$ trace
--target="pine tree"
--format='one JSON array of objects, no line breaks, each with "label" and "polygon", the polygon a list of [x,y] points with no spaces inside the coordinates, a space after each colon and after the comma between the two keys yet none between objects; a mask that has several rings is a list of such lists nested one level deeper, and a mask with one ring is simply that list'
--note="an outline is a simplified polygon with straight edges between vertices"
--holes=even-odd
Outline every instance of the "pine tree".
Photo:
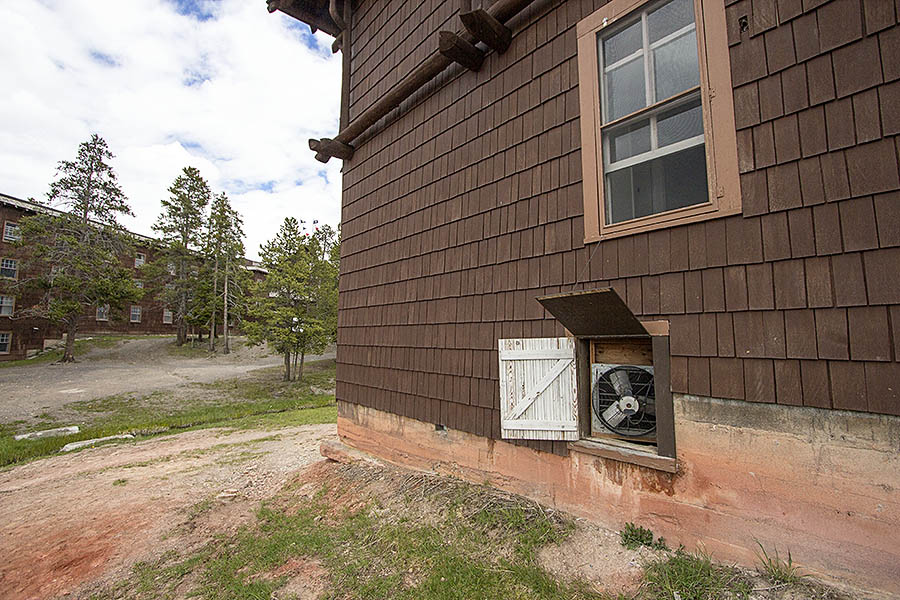
[{"label": "pine tree", "polygon": [[[212,293],[208,302],[209,322],[209,351],[215,351],[215,337],[218,308],[222,309],[224,348],[224,354],[230,353],[229,334],[229,321],[235,317],[234,310],[240,303],[244,288],[245,272],[241,265],[244,252],[242,221],[240,214],[233,209],[224,191],[214,197],[208,221],[204,255],[207,262],[207,281],[211,283]],[[230,319],[228,310],[233,311]]]},{"label": "pine tree", "polygon": [[120,309],[126,302],[138,299],[142,293],[134,284],[132,272],[121,265],[121,257],[133,255],[133,245],[129,235],[118,223],[119,217],[132,214],[126,198],[109,163],[114,157],[103,138],[94,133],[89,140],[79,145],[75,160],[58,162],[57,179],[51,183],[47,198],[48,204],[63,211],[43,211],[23,219],[21,244],[26,254],[22,261],[22,277],[11,286],[39,291],[39,302],[20,311],[20,315],[45,318],[60,325],[67,333],[65,350],[61,362],[73,362],[78,318],[91,307],[106,305]]},{"label": "pine tree", "polygon": [[287,218],[276,236],[261,248],[262,261],[268,272],[266,278],[256,286],[254,297],[248,308],[249,322],[244,325],[251,343],[266,341],[284,356],[284,380],[302,379],[304,361],[307,354],[321,352],[336,339],[338,262],[339,258],[339,233],[327,225],[319,227],[310,235],[294,218]]},{"label": "pine tree", "polygon": [[195,303],[198,293],[198,281],[201,264],[200,255],[205,217],[205,211],[210,202],[211,192],[206,181],[195,167],[186,167],[169,188],[170,198],[162,200],[163,210],[152,228],[159,236],[165,247],[155,264],[155,274],[168,279],[167,286],[163,291],[163,296],[168,305],[173,307],[173,320],[177,329],[177,343],[182,346],[187,339],[187,325],[197,322],[197,307]]}]

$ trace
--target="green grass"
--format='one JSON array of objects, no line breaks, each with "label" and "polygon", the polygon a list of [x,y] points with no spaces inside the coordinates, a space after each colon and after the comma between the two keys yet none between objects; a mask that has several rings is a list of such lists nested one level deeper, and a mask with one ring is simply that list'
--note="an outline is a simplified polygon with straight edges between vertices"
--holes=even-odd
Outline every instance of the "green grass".
[{"label": "green grass", "polygon": [[[605,600],[578,583],[559,581],[537,564],[536,553],[541,547],[565,539],[573,524],[556,513],[550,515],[526,500],[502,497],[476,486],[451,482],[448,498],[414,494],[401,506],[386,507],[371,493],[323,488],[311,498],[278,498],[261,506],[255,524],[232,535],[221,536],[194,554],[168,553],[155,562],[137,564],[130,578],[96,598],[165,598],[190,596],[214,600],[285,597],[278,591],[288,578],[271,576],[272,572],[292,559],[312,559],[319,562],[326,572],[324,599],[456,600],[489,598],[518,599]],[[423,477],[417,490],[447,488],[445,484]],[[351,508],[336,508],[342,497],[360,500]],[[423,507],[429,507],[429,519],[420,518]]]},{"label": "green grass", "polygon": [[744,599],[749,598],[751,587],[745,576],[737,569],[716,564],[705,554],[690,554],[680,550],[664,558],[653,560],[645,566],[646,587],[642,599],[650,600],[678,598],[682,600],[715,600]]},{"label": "green grass", "polygon": [[[312,393],[311,386],[332,387],[335,374],[335,360],[311,362],[302,382],[281,382],[276,369],[265,369],[242,378],[206,384],[197,384],[165,392],[157,392],[145,396],[121,395],[69,404],[84,424],[78,434],[34,440],[14,441],[13,434],[20,432],[21,426],[6,425],[0,433],[0,468],[56,453],[66,443],[122,433],[132,433],[138,438],[190,429],[214,427],[249,428],[274,428],[336,421],[336,408],[333,395]],[[45,421],[26,429],[45,428],[59,423]]]},{"label": "green grass", "polygon": [[775,584],[795,584],[801,582],[804,578],[799,569],[793,562],[790,550],[788,550],[786,559],[781,558],[777,549],[774,547],[772,555],[768,553],[762,543],[757,540],[756,542],[759,548],[757,553],[757,557],[760,563],[760,572]]},{"label": "green grass", "polygon": [[652,531],[644,527],[635,525],[629,521],[619,533],[620,537],[620,543],[625,547],[629,549],[634,550],[644,546],[657,550],[664,551],[668,549],[664,538],[660,537],[654,540],[654,535]]}]

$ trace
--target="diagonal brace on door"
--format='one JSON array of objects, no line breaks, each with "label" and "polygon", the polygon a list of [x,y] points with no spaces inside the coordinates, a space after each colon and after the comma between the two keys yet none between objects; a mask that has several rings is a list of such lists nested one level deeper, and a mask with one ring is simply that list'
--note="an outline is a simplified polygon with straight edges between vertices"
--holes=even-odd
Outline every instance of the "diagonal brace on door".
[{"label": "diagonal brace on door", "polygon": [[516,419],[524,413],[527,409],[546,388],[572,363],[574,359],[568,358],[559,360],[549,372],[532,388],[526,391],[526,395],[515,405],[507,419]]}]

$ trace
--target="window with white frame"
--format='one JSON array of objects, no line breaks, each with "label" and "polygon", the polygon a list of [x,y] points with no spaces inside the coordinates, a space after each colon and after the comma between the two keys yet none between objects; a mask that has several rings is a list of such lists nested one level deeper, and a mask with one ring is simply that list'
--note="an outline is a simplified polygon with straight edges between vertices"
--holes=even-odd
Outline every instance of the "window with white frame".
[{"label": "window with white frame", "polygon": [[17,279],[18,275],[18,262],[16,259],[6,258],[2,258],[0,261],[0,277],[6,278]]},{"label": "window with white frame", "polygon": [[109,321],[109,316],[110,308],[109,304],[105,304],[97,306],[96,311],[96,321]]},{"label": "window with white frame", "polygon": [[134,267],[140,267],[144,265],[146,261],[146,255],[143,253],[136,253],[136,255],[134,261]]},{"label": "window with white frame", "polygon": [[713,0],[613,0],[578,24],[578,55],[580,75],[584,80],[580,84],[585,206],[585,235],[586,241],[739,212],[740,200],[733,109],[723,7]]},{"label": "window with white frame", "polygon": [[130,323],[140,323],[142,315],[142,306],[132,305],[130,308]]},{"label": "window with white frame", "polygon": [[0,316],[12,316],[14,312],[15,304],[15,297],[7,295],[0,295]]},{"label": "window with white frame", "polygon": [[173,312],[167,308],[163,308],[163,317],[162,319],[164,324],[173,324]]},{"label": "window with white frame", "polygon": [[11,346],[12,334],[9,332],[0,332],[0,354],[9,354],[11,350]]},{"label": "window with white frame", "polygon": [[3,242],[17,242],[21,240],[21,232],[18,224],[7,220],[4,224],[3,237]]}]

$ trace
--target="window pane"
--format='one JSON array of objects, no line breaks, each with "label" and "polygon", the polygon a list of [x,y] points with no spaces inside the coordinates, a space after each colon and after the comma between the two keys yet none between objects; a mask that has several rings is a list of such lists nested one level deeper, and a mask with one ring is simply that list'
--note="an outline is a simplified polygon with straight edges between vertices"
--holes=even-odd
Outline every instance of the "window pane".
[{"label": "window pane", "polygon": [[642,49],[642,40],[641,23],[638,21],[611,36],[604,38],[603,43],[603,65],[608,66],[614,64],[620,60],[629,56]]},{"label": "window pane", "polygon": [[646,98],[643,60],[638,58],[612,70],[606,74],[607,121],[611,121],[640,109],[646,106]]},{"label": "window pane", "polygon": [[606,177],[606,224],[617,223],[631,219],[707,202],[708,198],[705,152],[705,146],[701,144],[685,150],[610,173]]},{"label": "window pane", "polygon": [[701,102],[699,98],[693,101],[660,113],[657,121],[658,146],[663,147],[676,142],[698,136],[703,134],[703,127]]},{"label": "window pane", "polygon": [[637,123],[620,128],[617,127],[615,131],[609,134],[608,138],[609,148],[609,162],[613,163],[617,161],[649,151],[651,149],[650,134],[650,124],[649,120],[644,120]]},{"label": "window pane", "polygon": [[695,30],[690,32],[660,46],[653,53],[656,101],[661,101],[689,88],[699,85],[699,77],[698,54]]},{"label": "window pane", "polygon": [[649,36],[651,44],[676,31],[694,22],[694,9],[692,0],[674,0],[659,7],[648,15],[648,24]]}]

